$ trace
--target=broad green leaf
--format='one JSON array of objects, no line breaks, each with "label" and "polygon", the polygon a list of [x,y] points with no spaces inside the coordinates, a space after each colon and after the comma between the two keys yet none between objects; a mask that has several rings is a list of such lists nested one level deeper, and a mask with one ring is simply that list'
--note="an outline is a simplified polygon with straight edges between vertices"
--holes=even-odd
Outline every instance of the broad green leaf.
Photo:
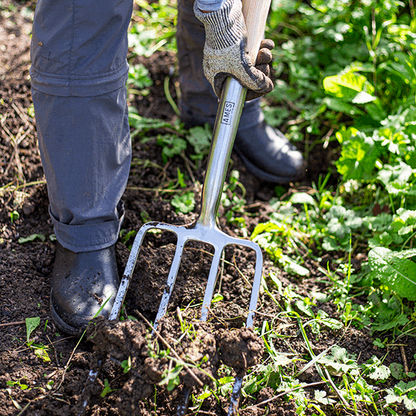
[{"label": "broad green leaf", "polygon": [[219,294],[221,293],[217,293],[213,296],[212,303],[214,303],[219,302],[223,300],[224,299],[223,295]]},{"label": "broad green leaf", "polygon": [[305,303],[305,302],[301,300],[297,300],[295,303],[296,307],[307,316],[314,318],[315,318],[315,316],[310,306],[306,304]]},{"label": "broad green leaf", "polygon": [[186,137],[188,141],[194,148],[196,155],[201,159],[209,153],[211,143],[212,131],[208,123],[204,127],[200,126],[193,127],[189,131],[189,136]]},{"label": "broad green leaf", "polygon": [[381,365],[376,367],[370,371],[369,376],[368,374],[369,378],[370,378],[374,380],[386,380],[390,375],[390,370],[387,366],[383,365]]},{"label": "broad green leaf", "polygon": [[184,139],[177,137],[173,135],[158,135],[157,140],[157,144],[162,147],[162,154],[163,162],[166,164],[169,158],[174,157],[172,156],[178,155],[187,148],[187,143]]},{"label": "broad green leaf", "polygon": [[284,265],[285,270],[289,273],[292,273],[301,276],[307,276],[311,275],[308,269],[300,265],[289,257],[285,255],[283,255],[282,260],[285,264]]},{"label": "broad green leaf", "polygon": [[343,177],[344,180],[354,179],[357,180],[372,180],[376,174],[375,169],[375,165],[380,153],[379,145],[377,145],[371,137],[367,137],[363,132],[357,132],[357,134],[351,137],[349,141],[343,145],[341,152],[341,156],[336,163],[338,171]]},{"label": "broad green leaf", "polygon": [[377,319],[373,322],[372,326],[372,330],[377,332],[377,331],[381,332],[389,330],[393,328],[398,328],[402,327],[408,323],[409,319],[404,314],[400,314],[395,316],[390,319],[386,320]]},{"label": "broad green leaf", "polygon": [[49,362],[51,361],[47,351],[45,348],[34,348],[34,352],[37,357],[41,359],[45,362]]},{"label": "broad green leaf", "polygon": [[[372,273],[400,296],[412,300],[416,300],[416,263],[406,258],[409,254],[405,252],[401,254],[399,252],[395,252],[383,247],[377,247],[369,251],[368,258],[369,263]],[[412,249],[412,256],[414,252]]]},{"label": "broad green leaf", "polygon": [[33,331],[39,326],[40,322],[40,317],[34,317],[30,318],[26,318],[25,320],[26,324],[26,328],[27,342],[29,342],[30,336]]},{"label": "broad green leaf", "polygon": [[292,195],[290,199],[290,202],[294,204],[307,204],[315,206],[317,206],[317,202],[313,198],[312,196],[304,192],[297,192]]},{"label": "broad green leaf", "polygon": [[273,356],[273,363],[277,366],[286,366],[290,364],[293,360],[289,358],[285,355],[281,353],[277,353],[277,354]]},{"label": "broad green leaf", "polygon": [[281,281],[278,278],[275,273],[271,272],[269,275],[270,278],[272,282],[273,282],[277,289],[280,295],[281,294],[283,293],[283,285]]},{"label": "broad green leaf", "polygon": [[212,392],[208,390],[209,391],[204,392],[198,396],[197,395],[197,399],[202,401],[209,397],[212,393]]},{"label": "broad green leaf", "polygon": [[412,391],[416,390],[416,381],[410,381],[406,383],[405,381],[400,381],[399,383],[395,385],[394,389],[397,393],[402,394],[406,394],[410,391]]},{"label": "broad green leaf", "polygon": [[407,410],[411,411],[412,410],[416,410],[416,400],[413,398],[409,398],[408,396],[404,396],[403,401],[404,404]]},{"label": "broad green leaf", "polygon": [[353,98],[352,103],[355,104],[365,104],[376,100],[377,99],[376,97],[371,95],[364,91],[361,91]]},{"label": "broad green leaf", "polygon": [[356,368],[356,366],[355,365],[345,364],[344,363],[335,361],[333,358],[329,357],[322,357],[317,361],[321,364],[332,369],[337,373],[342,373],[346,374],[347,373],[351,370]]},{"label": "broad green leaf", "polygon": [[402,364],[396,363],[391,363],[389,367],[391,372],[392,376],[398,380],[403,380],[401,379],[405,378],[404,368]]},{"label": "broad green leaf", "polygon": [[348,115],[352,116],[356,115],[363,114],[358,108],[351,104],[343,101],[340,99],[333,97],[329,97],[325,98],[324,102],[328,107],[330,109],[337,112],[341,112]]},{"label": "broad green leaf", "polygon": [[407,410],[416,410],[416,399],[415,395],[416,383],[415,381],[411,381],[408,383],[403,382],[405,381],[401,381],[396,385],[395,385],[394,389],[388,389],[385,391],[389,394],[385,397],[386,404],[399,403],[403,403]]},{"label": "broad green leaf", "polygon": [[128,78],[127,84],[133,84],[137,89],[141,90],[152,85],[154,83],[149,76],[149,72],[147,68],[142,64],[136,64],[138,65],[133,65],[129,67]]},{"label": "broad green leaf", "polygon": [[314,397],[316,401],[325,405],[329,405],[335,403],[336,401],[330,398],[327,398],[326,395],[327,394],[325,391],[315,390]]},{"label": "broad green leaf", "polygon": [[402,400],[402,398],[394,393],[393,389],[387,389],[386,392],[388,393],[385,397],[384,399],[386,403],[387,404],[391,404],[399,402],[403,401]]},{"label": "broad green leaf", "polygon": [[366,87],[367,89],[367,95],[370,96],[370,94],[374,89],[368,85],[367,80],[365,76],[350,72],[340,75],[331,76],[324,78],[323,83],[324,88],[327,93],[331,94],[336,97],[346,101],[351,102],[356,98],[359,93],[363,92]]},{"label": "broad green leaf", "polygon": [[278,231],[279,232],[284,231],[284,227],[273,222],[265,222],[267,223],[263,223],[259,224],[255,227],[251,236],[251,239],[254,240],[256,236],[266,232]]},{"label": "broad green leaf", "polygon": [[151,129],[157,129],[165,127],[173,128],[172,127],[171,123],[157,119],[152,119],[143,117],[137,114],[133,113],[129,111],[129,123],[133,128],[138,129],[142,133]]},{"label": "broad green leaf", "polygon": [[338,330],[342,328],[343,326],[343,324],[339,321],[333,318],[323,318],[325,319],[320,319],[319,322],[320,323],[334,330]]},{"label": "broad green leaf", "polygon": [[338,373],[345,373],[357,370],[357,363],[355,359],[355,355],[349,354],[346,349],[338,346],[334,346],[331,350],[331,353],[319,359],[318,362],[328,367]]}]

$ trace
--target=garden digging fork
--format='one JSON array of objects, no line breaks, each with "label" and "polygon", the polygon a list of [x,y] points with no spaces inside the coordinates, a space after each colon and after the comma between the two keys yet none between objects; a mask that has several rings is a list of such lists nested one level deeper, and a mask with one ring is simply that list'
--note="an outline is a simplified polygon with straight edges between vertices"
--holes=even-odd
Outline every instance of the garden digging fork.
[{"label": "garden digging fork", "polygon": [[[206,322],[217,278],[218,269],[224,248],[229,245],[238,245],[254,250],[256,257],[255,271],[253,281],[248,315],[246,321],[246,327],[252,327],[261,282],[263,261],[261,249],[257,244],[251,241],[232,237],[224,233],[217,227],[216,218],[220,202],[230,157],[243,107],[247,90],[236,80],[230,77],[226,79],[219,104],[214,127],[211,147],[202,194],[201,210],[198,218],[194,223],[186,225],[172,225],[160,222],[151,222],[144,224],[136,235],[110,315],[108,320],[114,320],[118,319],[132,276],[145,235],[149,230],[154,229],[173,232],[177,237],[177,243],[175,253],[154,324],[153,329],[156,330],[159,319],[165,315],[178,272],[185,244],[192,240],[210,244],[215,249],[204,296],[201,312],[201,320]],[[271,0],[244,0],[243,6],[248,38],[248,49],[253,63],[255,61],[263,35]],[[236,377],[230,403],[228,414],[233,415],[236,411],[242,385],[242,377]],[[189,389],[184,389],[184,405],[178,407],[178,416],[186,413],[189,394]],[[94,381],[96,377],[96,372],[90,371],[89,380]],[[85,400],[83,410],[89,401]]]},{"label": "garden digging fork", "polygon": [[[218,268],[223,250],[228,245],[240,245],[254,250],[256,254],[255,272],[247,322],[247,326],[252,326],[260,287],[263,261],[260,247],[252,241],[232,237],[224,233],[217,227],[216,218],[221,199],[222,192],[231,153],[244,103],[247,90],[235,79],[228,77],[225,82],[218,108],[214,127],[211,147],[202,194],[201,210],[198,218],[194,223],[186,225],[173,225],[161,222],[151,222],[144,224],[136,235],[114,303],[108,320],[114,320],[118,318],[137,260],[145,235],[149,230],[154,229],[173,232],[177,237],[176,250],[154,324],[156,330],[160,318],[165,315],[179,268],[185,244],[192,240],[210,244],[215,248],[203,302],[201,314],[201,320],[206,321],[215,286]],[[271,0],[245,0],[243,4],[243,11],[245,18],[248,36],[248,47],[253,63],[256,58],[260,43],[263,37],[265,24]]]},{"label": "garden digging fork", "polygon": [[[201,210],[198,219],[192,224],[179,226],[160,222],[151,222],[143,225],[136,236],[131,251],[109,319],[114,320],[118,318],[136,263],[145,235],[150,229],[155,229],[173,232],[177,237],[177,241],[175,253],[154,324],[153,329],[157,328],[158,322],[166,313],[169,301],[178,272],[185,244],[192,240],[210,244],[215,249],[204,296],[201,312],[201,320],[206,322],[217,278],[218,269],[223,251],[227,245],[239,245],[254,250],[256,255],[256,263],[248,314],[246,322],[246,327],[252,327],[261,282],[263,261],[261,249],[256,243],[227,235],[217,227],[216,218],[221,199],[222,192],[231,153],[244,103],[247,90],[236,80],[230,77],[225,82],[219,104],[214,127],[211,147],[202,194]],[[263,35],[271,0],[243,0],[243,12],[246,24],[248,41],[248,49],[253,63],[255,61]],[[233,390],[228,414],[232,416],[236,411],[242,385],[242,377],[236,377]],[[185,405],[178,407],[178,415],[185,415],[189,394],[189,389],[185,392]]]}]

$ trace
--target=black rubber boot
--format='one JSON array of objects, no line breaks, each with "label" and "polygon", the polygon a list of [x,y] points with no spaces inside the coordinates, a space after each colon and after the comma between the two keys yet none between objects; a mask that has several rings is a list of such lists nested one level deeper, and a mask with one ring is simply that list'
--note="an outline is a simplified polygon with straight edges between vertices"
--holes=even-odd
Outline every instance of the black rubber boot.
[{"label": "black rubber boot", "polygon": [[234,149],[240,157],[248,171],[260,179],[268,182],[281,184],[296,180],[302,177],[305,171],[305,163],[302,155],[279,130],[271,127],[264,122],[262,122],[257,125],[237,132]]},{"label": "black rubber boot", "polygon": [[97,313],[104,304],[105,305],[99,314],[107,318],[111,310],[118,289],[119,283],[115,251],[115,245],[102,250],[78,253],[67,250],[58,243],[52,277],[51,299],[50,303],[53,320],[59,329],[68,334],[79,335],[86,327],[88,323]]},{"label": "black rubber boot", "polygon": [[[281,132],[267,125],[264,121],[264,117],[258,99],[245,103],[235,141],[234,149],[238,153],[247,169],[258,178],[269,182],[282,184],[299,179],[304,175],[305,165],[302,154],[295,148]],[[203,74],[203,49],[205,41],[205,32],[203,24],[195,17],[193,10],[193,0],[178,0],[178,13],[177,38],[181,99],[179,105],[182,120],[187,128],[208,123],[213,127],[215,120],[218,104],[218,100],[211,86]]]}]

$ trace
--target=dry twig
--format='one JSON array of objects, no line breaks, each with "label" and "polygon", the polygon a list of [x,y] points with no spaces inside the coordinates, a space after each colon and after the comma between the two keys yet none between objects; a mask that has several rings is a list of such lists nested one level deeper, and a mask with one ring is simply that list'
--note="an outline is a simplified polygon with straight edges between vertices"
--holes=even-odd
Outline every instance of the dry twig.
[{"label": "dry twig", "polygon": [[2,323],[1,322],[0,327],[6,326],[17,325],[25,324],[25,321],[15,321],[17,322]]}]

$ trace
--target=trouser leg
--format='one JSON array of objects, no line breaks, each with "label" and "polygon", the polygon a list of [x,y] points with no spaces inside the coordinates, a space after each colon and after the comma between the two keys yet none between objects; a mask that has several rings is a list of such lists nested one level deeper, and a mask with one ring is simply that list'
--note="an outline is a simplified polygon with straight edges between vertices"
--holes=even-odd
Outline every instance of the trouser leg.
[{"label": "trouser leg", "polygon": [[[193,0],[178,0],[177,46],[178,50],[179,74],[181,93],[180,108],[182,120],[188,125],[203,124],[207,122],[213,126],[218,105],[218,100],[211,86],[203,74],[203,50],[205,39],[205,33],[203,24],[195,17],[193,10]],[[259,124],[264,118],[258,99],[246,103],[243,110],[243,115],[240,122],[239,131]]]},{"label": "trouser leg", "polygon": [[35,108],[39,146],[48,187],[50,211],[58,241],[66,248],[75,252],[82,252],[103,249],[116,242],[123,215],[121,198],[127,182],[131,157],[131,151],[125,86],[128,69],[127,60],[127,31],[132,11],[132,0],[105,1],[87,0],[39,0],[35,11],[31,51],[31,61],[32,96]]},{"label": "trouser leg", "polygon": [[48,188],[51,216],[58,241],[66,248],[75,252],[98,250],[116,243],[123,215],[123,210],[120,201],[128,179],[131,157],[131,151],[125,86],[115,91],[103,95],[91,97],[62,97],[45,94],[36,90],[32,91],[36,115],[39,147]]}]

